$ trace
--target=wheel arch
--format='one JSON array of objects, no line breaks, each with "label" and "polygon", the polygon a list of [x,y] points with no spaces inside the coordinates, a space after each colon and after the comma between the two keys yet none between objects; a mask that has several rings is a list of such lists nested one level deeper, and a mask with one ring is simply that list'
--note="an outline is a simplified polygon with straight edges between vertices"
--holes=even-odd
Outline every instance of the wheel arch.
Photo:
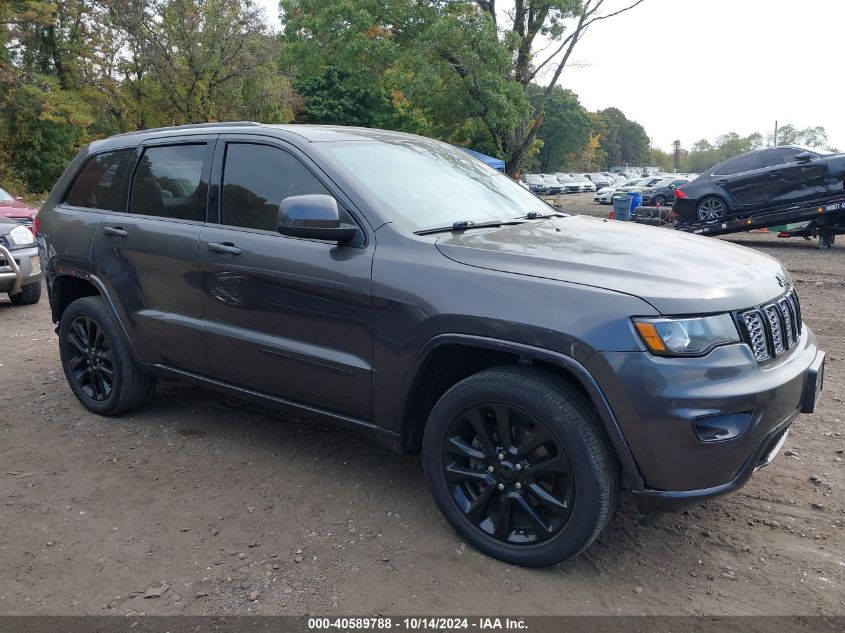
[{"label": "wheel arch", "polygon": [[402,449],[408,451],[416,449],[420,444],[429,413],[439,397],[452,386],[467,376],[490,367],[511,364],[533,365],[549,370],[579,388],[593,405],[602,424],[602,428],[633,490],[644,490],[643,480],[621,428],[599,385],[586,368],[574,358],[558,352],[519,343],[466,334],[443,334],[434,337],[425,343],[414,359],[404,381],[397,404],[396,416],[400,422]]},{"label": "wheel arch", "polygon": [[98,296],[103,299],[117,322],[125,338],[129,343],[129,349],[133,356],[137,360],[134,343],[128,332],[117,308],[102,281],[95,276],[77,271],[64,271],[55,275],[49,282],[49,297],[53,322],[57,324],[61,321],[62,315],[69,305],[79,299],[91,296]]}]

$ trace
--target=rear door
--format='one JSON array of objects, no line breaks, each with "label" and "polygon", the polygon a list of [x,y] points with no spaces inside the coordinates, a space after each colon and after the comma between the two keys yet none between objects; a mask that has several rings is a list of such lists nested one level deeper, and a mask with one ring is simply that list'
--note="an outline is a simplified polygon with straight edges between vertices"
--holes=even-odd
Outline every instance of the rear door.
[{"label": "rear door", "polygon": [[740,156],[725,163],[711,175],[711,183],[728,201],[732,212],[764,206],[768,201],[766,189],[766,178],[760,166],[759,159],[759,153],[755,152]]},{"label": "rear door", "polygon": [[279,203],[288,196],[306,194],[333,194],[341,208],[352,206],[304,155],[280,142],[222,135],[215,156],[212,203],[219,220],[202,229],[199,250],[209,358],[214,375],[223,382],[361,419],[371,418],[371,379],[373,344],[373,310],[370,297],[372,259],[375,246],[372,236],[368,239],[364,224],[347,211],[347,219],[362,227],[357,240],[347,245],[282,236],[276,229]]},{"label": "rear door", "polygon": [[159,138],[138,147],[131,172],[128,200],[124,211],[111,213],[103,219],[94,242],[92,258],[95,273],[103,282],[114,301],[140,360],[207,375],[209,370],[204,338],[202,304],[197,257],[200,231],[206,218],[208,184],[215,136]]}]

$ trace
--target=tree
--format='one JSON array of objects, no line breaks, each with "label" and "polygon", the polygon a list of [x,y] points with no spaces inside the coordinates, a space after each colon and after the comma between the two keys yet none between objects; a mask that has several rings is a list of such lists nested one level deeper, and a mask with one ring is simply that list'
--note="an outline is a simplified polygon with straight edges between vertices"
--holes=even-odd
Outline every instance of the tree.
[{"label": "tree", "polygon": [[277,62],[279,54],[278,44],[265,25],[263,13],[249,0],[113,0],[111,18],[127,35],[131,53],[121,67],[124,82],[140,101],[148,100],[155,104],[160,117],[155,123],[191,123],[212,121],[253,119],[270,122],[285,122],[292,118],[293,95],[289,80],[278,73]]},{"label": "tree", "polygon": [[[588,112],[580,105],[577,95],[556,85],[546,104],[544,119],[538,132],[538,138],[543,141],[537,157],[539,170],[543,172],[552,172],[561,170],[563,166],[572,161],[591,139],[592,122]],[[534,104],[543,97],[543,87],[532,84],[528,90],[529,101]],[[595,152],[598,148],[598,133],[588,162],[595,158]]]},{"label": "tree", "polygon": [[[354,86],[381,84],[394,96],[395,108],[402,111],[401,127],[458,142],[466,140],[505,159],[507,174],[516,175],[530,155],[542,151],[539,139],[547,105],[576,46],[594,23],[616,16],[640,4],[644,0],[626,0],[614,10],[605,10],[614,0],[516,0],[503,25],[494,0],[457,2],[410,0],[350,0],[328,3],[318,0],[281,0],[285,47],[284,62],[303,80],[320,76],[331,65],[346,73],[344,82]],[[542,79],[545,84],[533,98],[529,98],[532,85]],[[548,54],[537,50],[540,37],[548,42]]]},{"label": "tree", "polygon": [[[502,43],[510,53],[511,63],[506,73],[507,78],[527,91],[530,84],[541,76],[548,76],[547,84],[540,99],[536,101],[528,112],[520,113],[516,126],[508,130],[489,125],[491,135],[506,160],[506,172],[512,175],[518,172],[540,130],[548,101],[578,43],[595,23],[617,16],[639,5],[644,0],[632,0],[608,12],[603,12],[607,0],[515,0],[513,12],[508,14],[509,24],[501,27],[503,32]],[[475,3],[499,29],[495,0],[477,0]],[[535,49],[538,36],[547,39],[552,52],[542,55]],[[460,73],[471,72],[458,57],[453,64],[454,71]],[[481,100],[487,98],[483,91],[476,91],[474,98]]]},{"label": "tree", "polygon": [[775,139],[773,134],[768,135],[767,140],[767,144],[772,145],[800,145],[813,148],[829,148],[827,133],[823,126],[817,126],[800,129],[791,124],[786,124],[778,129],[777,139]]}]

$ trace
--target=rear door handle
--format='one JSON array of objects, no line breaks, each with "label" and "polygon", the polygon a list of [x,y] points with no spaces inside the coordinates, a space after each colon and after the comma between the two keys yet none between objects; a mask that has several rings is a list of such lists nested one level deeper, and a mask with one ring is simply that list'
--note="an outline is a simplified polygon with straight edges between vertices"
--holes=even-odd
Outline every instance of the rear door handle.
[{"label": "rear door handle", "polygon": [[715,182],[716,185],[721,186],[727,185],[729,181],[727,180],[719,180]]},{"label": "rear door handle", "polygon": [[769,172],[768,177],[771,178],[778,178],[780,177],[782,172],[778,170],[776,171]]},{"label": "rear door handle", "polygon": [[104,234],[115,237],[128,237],[128,232],[120,227],[104,227],[102,230]]},{"label": "rear door handle", "polygon": [[207,247],[209,251],[222,254],[237,255],[241,254],[242,250],[230,242],[225,242],[223,243],[208,243]]}]

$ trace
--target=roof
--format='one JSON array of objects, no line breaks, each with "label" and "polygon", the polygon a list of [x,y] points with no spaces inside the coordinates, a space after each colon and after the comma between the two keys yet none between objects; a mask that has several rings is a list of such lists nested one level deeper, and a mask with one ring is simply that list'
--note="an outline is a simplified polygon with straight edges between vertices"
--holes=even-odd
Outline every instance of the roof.
[{"label": "roof", "polygon": [[457,146],[459,149],[472,156],[480,160],[489,166],[500,171],[504,171],[506,164],[504,160],[489,156],[468,148]]},{"label": "roof", "polygon": [[391,138],[406,138],[415,136],[406,133],[377,129],[359,127],[328,125],[290,124],[266,124],[248,121],[224,122],[193,124],[145,129],[116,135],[109,138],[122,138],[136,136],[154,136],[161,133],[187,133],[196,132],[208,134],[230,132],[239,132],[254,133],[259,130],[270,131],[282,131],[297,135],[310,142],[365,139],[380,140]]}]

